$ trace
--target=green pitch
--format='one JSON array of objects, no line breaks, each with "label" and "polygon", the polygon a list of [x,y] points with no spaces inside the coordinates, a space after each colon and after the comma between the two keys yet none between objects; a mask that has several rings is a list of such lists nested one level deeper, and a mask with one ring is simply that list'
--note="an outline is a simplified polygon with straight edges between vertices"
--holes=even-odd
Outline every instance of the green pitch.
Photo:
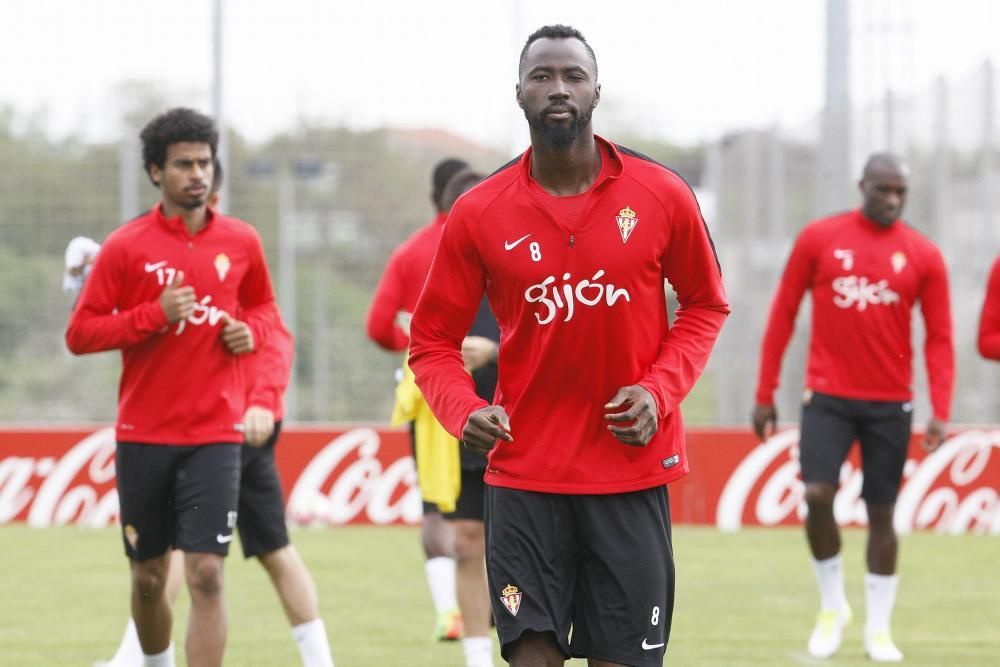
[{"label": "green pitch", "polygon": [[[665,665],[729,667],[744,665],[869,665],[860,643],[865,612],[862,591],[864,532],[845,533],[845,558],[850,600],[856,614],[840,653],[829,661],[810,660],[804,649],[818,601],[802,533],[796,529],[749,530],[728,536],[708,528],[679,528],[675,533],[678,586],[673,632]],[[0,665],[89,667],[94,660],[111,657],[127,618],[127,572],[117,530],[54,529],[34,530],[19,525],[0,527]],[[323,612],[338,667],[463,667],[461,645],[431,643],[432,615],[415,528],[350,528],[296,530],[292,537],[317,580]],[[973,666],[1000,665],[1000,538],[919,534],[901,538],[901,583],[894,621],[894,638],[906,655],[905,666]],[[236,546],[226,571],[230,627],[226,664],[234,667],[298,665],[298,655],[276,597],[262,569],[253,561],[243,561]],[[188,604],[184,593],[175,615],[174,635],[181,665]]]}]

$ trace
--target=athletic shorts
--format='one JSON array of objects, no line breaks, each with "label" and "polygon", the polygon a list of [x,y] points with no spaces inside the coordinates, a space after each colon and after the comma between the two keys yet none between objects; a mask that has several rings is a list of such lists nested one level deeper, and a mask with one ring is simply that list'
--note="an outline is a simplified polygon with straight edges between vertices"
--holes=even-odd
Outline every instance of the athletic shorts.
[{"label": "athletic shorts", "polygon": [[236,524],[240,476],[240,444],[230,443],[182,446],[118,442],[116,450],[116,473],[120,507],[120,518],[126,555],[132,560],[141,561],[160,556],[173,547],[188,552],[227,554]]},{"label": "athletic shorts", "polygon": [[674,576],[668,496],[665,486],[629,493],[606,495],[567,495],[530,492],[485,485],[485,529],[489,590],[503,657],[509,660],[512,644],[528,631],[552,634],[565,656],[590,658],[635,666],[661,666],[670,634],[674,597]]},{"label": "athletic shorts", "polygon": [[275,423],[274,432],[262,447],[241,446],[241,479],[240,483],[237,528],[244,556],[248,558],[263,555],[282,548],[290,544],[285,517],[284,497],[275,461],[275,448],[281,429],[281,421]]},{"label": "athletic shorts", "polygon": [[799,442],[801,474],[804,482],[822,482],[838,486],[841,468],[854,441],[860,441],[863,477],[862,498],[874,505],[889,505],[896,501],[910,440],[912,420],[912,404],[908,402],[893,402],[846,399],[813,392],[804,399]]},{"label": "athletic shorts", "polygon": [[441,514],[446,520],[470,520],[483,521],[484,515],[484,502],[485,484],[483,479],[485,470],[461,469],[461,490],[456,502],[456,509],[452,512]]}]

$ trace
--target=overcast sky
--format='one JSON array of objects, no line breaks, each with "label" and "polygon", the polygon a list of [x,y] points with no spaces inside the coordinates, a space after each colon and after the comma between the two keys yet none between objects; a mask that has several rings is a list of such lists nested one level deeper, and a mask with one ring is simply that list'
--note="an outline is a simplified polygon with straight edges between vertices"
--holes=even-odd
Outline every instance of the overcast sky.
[{"label": "overcast sky", "polygon": [[[594,124],[600,133],[602,112],[616,124],[683,143],[708,139],[733,128],[804,123],[823,106],[825,0],[224,0],[224,105],[228,119],[243,134],[258,141],[305,118],[347,123],[353,126],[441,127],[504,150],[527,142],[524,120],[513,101],[517,56],[527,34],[545,23],[563,22],[581,29],[597,53],[604,96]],[[0,102],[23,112],[48,111],[47,129],[57,135],[77,130],[97,139],[116,136],[121,105],[114,95],[116,83],[129,79],[150,80],[175,96],[170,100],[210,110],[212,0],[1,0],[0,5]],[[989,0],[854,0],[852,6],[854,87],[857,95],[870,94],[890,78],[897,87],[924,87],[938,74],[969,71],[988,57],[1000,64],[1000,3]]]}]

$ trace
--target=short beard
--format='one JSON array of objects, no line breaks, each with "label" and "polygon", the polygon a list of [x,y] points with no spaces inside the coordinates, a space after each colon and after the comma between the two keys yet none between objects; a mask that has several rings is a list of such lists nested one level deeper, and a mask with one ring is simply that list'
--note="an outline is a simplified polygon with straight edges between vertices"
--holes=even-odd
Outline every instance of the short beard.
[{"label": "short beard", "polygon": [[596,99],[582,114],[573,113],[572,121],[568,124],[551,125],[546,122],[544,112],[536,115],[529,114],[528,109],[523,110],[532,132],[539,137],[543,144],[552,149],[562,151],[572,146],[579,137],[583,128],[590,124],[596,103]]}]

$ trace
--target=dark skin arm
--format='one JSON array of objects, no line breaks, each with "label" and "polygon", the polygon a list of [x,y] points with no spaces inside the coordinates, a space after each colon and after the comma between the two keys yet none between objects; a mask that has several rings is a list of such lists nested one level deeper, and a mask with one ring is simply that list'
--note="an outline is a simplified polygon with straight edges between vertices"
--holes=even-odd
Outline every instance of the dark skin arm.
[{"label": "dark skin arm", "polygon": [[752,414],[752,423],[754,432],[761,441],[765,440],[774,435],[776,431],[777,414],[775,406],[756,404],[753,409]]},{"label": "dark skin arm", "polygon": [[486,406],[471,413],[463,429],[462,442],[468,449],[485,455],[493,448],[498,440],[513,442],[513,438],[510,432],[509,416],[501,406]]},{"label": "dark skin arm", "polygon": [[[654,399],[646,389],[638,385],[631,385],[620,389],[604,408],[610,411],[606,415],[606,419],[615,423],[607,427],[622,443],[634,446],[645,446],[657,431],[658,427],[657,410]],[[491,450],[498,440],[513,442],[513,438],[510,432],[509,417],[501,406],[488,406],[472,412],[463,429],[462,440],[465,446],[474,451],[485,454]]]},{"label": "dark skin arm", "polygon": [[947,426],[946,422],[937,418],[932,418],[929,422],[927,426],[924,440],[922,444],[924,451],[929,453],[937,450],[945,440]]},{"label": "dark skin arm", "polygon": [[658,429],[658,417],[656,404],[651,394],[640,385],[630,385],[619,389],[613,398],[604,407],[606,411],[605,419],[614,423],[608,425],[608,429],[622,443],[633,446],[646,446]]}]

